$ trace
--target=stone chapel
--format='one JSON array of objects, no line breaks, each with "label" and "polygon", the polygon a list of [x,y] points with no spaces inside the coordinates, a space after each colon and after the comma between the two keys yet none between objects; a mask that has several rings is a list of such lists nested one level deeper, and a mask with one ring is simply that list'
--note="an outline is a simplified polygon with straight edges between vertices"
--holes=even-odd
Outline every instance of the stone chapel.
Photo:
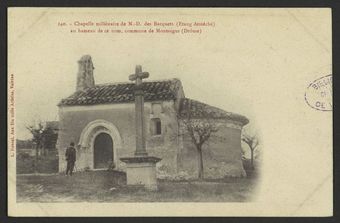
[{"label": "stone chapel", "polygon": [[[158,80],[144,81],[142,87],[144,94],[144,111],[146,146],[147,153],[162,159],[157,165],[158,177],[167,176],[174,176],[180,173],[184,173],[193,178],[197,177],[197,151],[188,133],[183,126],[182,117],[189,111],[194,119],[208,118],[218,124],[218,131],[212,134],[203,147],[204,176],[208,178],[220,178],[228,176],[237,177],[245,176],[242,162],[241,141],[241,129],[250,121],[244,116],[226,111],[186,97],[180,79],[170,79],[168,80]],[[125,163],[120,161],[120,157],[133,156],[136,147],[135,130],[135,110],[133,90],[134,82],[121,82],[106,84],[95,84],[93,63],[90,55],[85,55],[78,61],[79,69],[77,76],[76,91],[68,97],[59,102],[59,131],[57,145],[59,156],[59,172],[64,171],[66,167],[65,152],[71,141],[76,144],[77,156],[76,166],[78,171],[88,170],[106,169],[110,166],[117,170],[125,171]]]}]

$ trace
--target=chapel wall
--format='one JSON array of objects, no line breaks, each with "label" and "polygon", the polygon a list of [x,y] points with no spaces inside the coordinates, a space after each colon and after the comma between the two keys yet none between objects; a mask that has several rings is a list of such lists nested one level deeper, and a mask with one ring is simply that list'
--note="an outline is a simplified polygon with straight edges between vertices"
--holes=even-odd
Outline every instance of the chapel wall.
[{"label": "chapel wall", "polygon": [[[122,157],[134,156],[135,148],[135,107],[134,103],[127,103],[125,104],[117,104],[102,106],[80,106],[70,109],[65,109],[61,108],[59,116],[60,122],[60,128],[57,146],[59,151],[59,171],[64,171],[66,167],[66,162],[64,157],[65,151],[70,142],[74,142],[77,146],[81,133],[88,123],[100,119],[106,120],[116,126],[120,134],[122,142],[122,148],[117,151],[118,161],[116,169],[125,170],[125,164],[118,159]],[[174,173],[178,170],[176,164],[178,145],[177,139],[178,125],[173,101],[158,102],[162,107],[162,112],[152,110],[152,102],[145,102],[144,107],[144,112],[146,135],[146,143],[148,155],[156,156],[163,159],[157,165],[165,170],[169,173]],[[93,152],[91,149],[77,148],[77,169],[80,170],[91,168],[91,164],[93,159]],[[162,134],[157,136],[152,136],[150,131],[152,118],[158,118],[161,120]]]},{"label": "chapel wall", "polygon": [[[59,159],[59,170],[62,171],[65,169],[66,161],[65,163],[63,152],[70,142],[75,142],[76,146],[79,142],[81,133],[86,126],[91,122],[100,119],[110,122],[116,126],[120,134],[122,141],[122,149],[116,152],[119,158],[122,155],[132,155],[135,147],[135,139],[131,137],[134,132],[135,119],[134,114],[134,105],[130,104],[121,105],[121,103],[119,106],[115,106],[98,109],[97,106],[93,106],[79,107],[79,109],[64,109],[60,113],[59,117],[61,126],[58,139]],[[79,170],[90,168],[91,170],[91,165],[93,158],[93,151],[89,148],[77,148],[77,160],[76,165]]]},{"label": "chapel wall", "polygon": [[[216,120],[219,126],[217,132],[212,134],[208,140],[203,145],[203,153],[204,175],[207,178],[239,177],[242,177],[246,175],[243,166],[242,161],[241,138],[241,127],[239,124],[223,120]],[[189,134],[182,126],[181,128],[184,133],[183,136],[183,146],[180,150],[178,162],[180,172],[182,171],[191,176],[198,177],[198,154],[196,148],[192,142]]]},{"label": "chapel wall", "polygon": [[[160,174],[171,175],[177,173],[177,166],[178,144],[178,124],[174,101],[162,101],[162,107],[161,111],[157,110],[153,111],[152,108],[152,103],[149,103],[145,106],[146,134],[147,141],[146,139],[147,150],[150,156],[155,156],[163,159],[157,164],[157,168]],[[151,127],[152,123],[151,120],[154,118],[159,118],[161,121],[162,135],[152,135]]]}]

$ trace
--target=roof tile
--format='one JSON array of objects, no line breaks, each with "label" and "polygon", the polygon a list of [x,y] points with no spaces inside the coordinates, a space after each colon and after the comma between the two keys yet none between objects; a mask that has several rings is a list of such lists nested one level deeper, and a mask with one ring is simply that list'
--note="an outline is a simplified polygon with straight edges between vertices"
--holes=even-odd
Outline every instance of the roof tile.
[{"label": "roof tile", "polygon": [[186,118],[190,114],[191,119],[192,118],[208,118],[221,119],[225,119],[232,120],[240,122],[244,125],[245,125],[250,122],[249,121],[245,116],[234,113],[228,112],[216,107],[211,106],[207,104],[194,100],[187,98],[183,98],[180,103],[179,114],[180,118]]},{"label": "roof tile", "polygon": [[[134,95],[133,89],[135,85],[130,82],[128,83],[118,83],[97,85],[94,87],[86,89],[82,91],[78,91],[74,93],[68,97],[60,101],[59,105],[65,106],[76,105],[90,105],[99,104],[116,103],[133,102],[134,100],[133,93]],[[147,81],[143,82],[142,87],[144,94],[144,101],[168,100],[176,99],[177,91],[175,85],[177,85],[179,81],[178,79],[169,79],[171,80],[157,81]]]}]

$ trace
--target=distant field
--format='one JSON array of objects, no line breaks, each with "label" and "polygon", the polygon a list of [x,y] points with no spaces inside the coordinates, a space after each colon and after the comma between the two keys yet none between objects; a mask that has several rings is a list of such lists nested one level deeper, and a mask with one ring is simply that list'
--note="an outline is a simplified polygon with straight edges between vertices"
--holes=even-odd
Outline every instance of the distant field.
[{"label": "distant field", "polygon": [[126,177],[125,172],[111,171],[92,171],[88,172],[82,172],[76,173],[71,177],[57,174],[46,176],[17,176],[17,196],[18,202],[78,202],[82,201],[93,202],[189,202],[193,201],[200,202],[242,202],[251,200],[255,192],[257,179],[255,178],[240,178],[226,179],[213,182],[202,181],[184,181],[180,182],[168,181],[159,181],[159,191],[155,192],[151,192],[137,187],[125,187]]},{"label": "distant field", "polygon": [[58,159],[56,151],[49,151],[48,155],[38,157],[37,165],[35,168],[35,156],[31,156],[26,152],[21,152],[26,150],[19,150],[16,159],[16,169],[18,174],[23,174],[34,173],[36,169],[38,173],[57,173],[58,171]]}]

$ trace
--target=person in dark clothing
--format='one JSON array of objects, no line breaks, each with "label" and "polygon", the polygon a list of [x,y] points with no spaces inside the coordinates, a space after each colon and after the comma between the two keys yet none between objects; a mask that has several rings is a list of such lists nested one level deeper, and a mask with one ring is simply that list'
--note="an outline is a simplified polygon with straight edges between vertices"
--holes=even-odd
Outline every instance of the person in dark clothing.
[{"label": "person in dark clothing", "polygon": [[67,176],[68,174],[72,175],[76,159],[76,149],[74,148],[74,144],[75,143],[71,142],[69,147],[66,150],[66,151],[65,155],[67,163],[66,174]]}]

